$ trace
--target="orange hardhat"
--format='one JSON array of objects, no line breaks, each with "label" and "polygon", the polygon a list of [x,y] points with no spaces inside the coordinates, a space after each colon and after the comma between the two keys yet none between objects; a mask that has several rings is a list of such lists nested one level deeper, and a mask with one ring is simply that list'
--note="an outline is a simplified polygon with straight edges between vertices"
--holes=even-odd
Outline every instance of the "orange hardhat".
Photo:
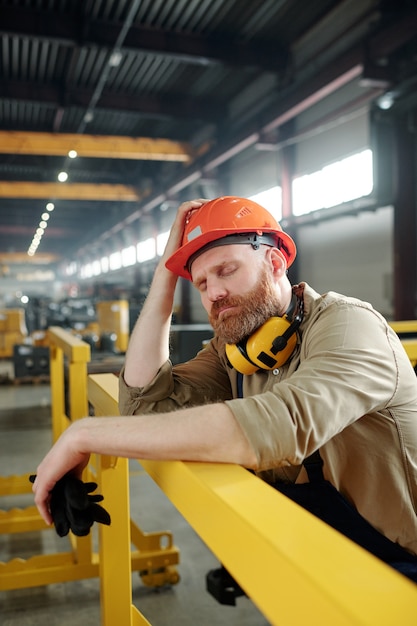
[{"label": "orange hardhat", "polygon": [[288,268],[296,257],[296,247],[294,242],[288,234],[284,232],[279,224],[267,210],[257,203],[248,199],[232,196],[223,196],[210,201],[190,213],[190,218],[186,222],[181,247],[166,261],[166,267],[175,274],[191,280],[190,267],[193,260],[206,249],[219,245],[224,245],[238,243],[248,243],[255,247],[262,243],[279,248],[287,260]]}]

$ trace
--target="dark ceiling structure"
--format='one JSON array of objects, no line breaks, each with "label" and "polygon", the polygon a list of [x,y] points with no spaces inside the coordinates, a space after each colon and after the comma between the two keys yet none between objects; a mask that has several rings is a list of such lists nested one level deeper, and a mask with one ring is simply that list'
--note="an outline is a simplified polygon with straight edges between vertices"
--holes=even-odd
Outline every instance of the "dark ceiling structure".
[{"label": "dark ceiling structure", "polygon": [[[209,179],[223,194],[222,170],[236,155],[259,144],[277,143],[284,125],[333,92],[351,83],[351,101],[343,103],[346,110],[387,93],[394,94],[397,114],[417,106],[417,6],[415,1],[357,0],[149,0],[0,0],[0,263],[74,260],[91,246],[133,226],[139,233],[141,217],[156,213],[164,202],[179,202]],[[44,212],[49,219],[35,256],[27,257],[27,251]],[[66,182],[58,182],[59,172],[69,173]],[[76,150],[78,158],[69,158],[69,150]],[[47,203],[54,203],[54,211],[46,210]]]}]

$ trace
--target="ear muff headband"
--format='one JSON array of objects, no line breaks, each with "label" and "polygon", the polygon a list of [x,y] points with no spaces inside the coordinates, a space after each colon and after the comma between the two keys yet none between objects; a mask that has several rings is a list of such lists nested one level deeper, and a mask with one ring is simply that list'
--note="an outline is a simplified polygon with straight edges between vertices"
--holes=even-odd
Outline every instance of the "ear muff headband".
[{"label": "ear muff headband", "polygon": [[233,368],[245,375],[254,374],[258,369],[270,370],[281,367],[289,359],[295,348],[297,341],[296,332],[303,319],[303,301],[297,301],[297,312],[291,323],[286,317],[273,317],[268,320],[248,338],[236,345],[226,344],[226,355]]}]

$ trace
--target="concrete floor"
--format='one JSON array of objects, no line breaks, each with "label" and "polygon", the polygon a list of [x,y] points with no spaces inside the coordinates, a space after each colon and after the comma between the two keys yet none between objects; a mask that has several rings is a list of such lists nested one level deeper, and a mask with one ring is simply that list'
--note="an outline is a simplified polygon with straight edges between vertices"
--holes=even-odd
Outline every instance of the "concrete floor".
[{"label": "concrete floor", "polygon": [[[171,530],[176,544],[180,550],[180,564],[178,568],[181,579],[177,585],[157,590],[144,586],[137,572],[132,573],[133,602],[153,626],[267,626],[268,622],[247,597],[238,598],[236,607],[221,606],[205,591],[205,578],[207,571],[220,565],[197,535],[143,470],[137,462],[131,461],[131,497],[132,517],[143,531]],[[0,389],[0,476],[34,472],[38,463],[51,444],[50,393],[48,384],[34,385],[1,384]],[[5,626],[64,626],[78,624],[85,626],[100,626],[100,596],[98,579],[85,580],[9,591],[0,591],[0,625]],[[7,562],[13,558],[28,558],[32,555],[69,550],[68,538],[58,538],[53,530],[35,532],[0,535],[0,561]],[[0,509],[7,510],[15,506],[23,508],[33,504],[32,495],[0,497]]]}]

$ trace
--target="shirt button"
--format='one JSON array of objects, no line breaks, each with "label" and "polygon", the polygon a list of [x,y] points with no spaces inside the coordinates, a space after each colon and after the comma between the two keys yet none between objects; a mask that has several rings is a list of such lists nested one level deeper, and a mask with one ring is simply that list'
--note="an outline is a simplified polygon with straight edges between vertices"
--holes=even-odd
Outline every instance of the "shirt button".
[{"label": "shirt button", "polygon": [[273,375],[277,376],[279,373],[279,369],[276,368],[272,370]]}]

